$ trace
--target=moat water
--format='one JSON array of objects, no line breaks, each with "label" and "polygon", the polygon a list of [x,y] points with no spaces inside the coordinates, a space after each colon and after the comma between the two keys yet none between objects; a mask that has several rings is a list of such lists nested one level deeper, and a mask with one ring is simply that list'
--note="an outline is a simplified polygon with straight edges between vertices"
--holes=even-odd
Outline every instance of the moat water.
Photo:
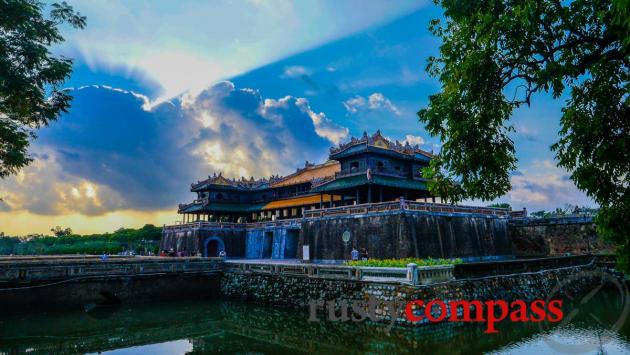
[{"label": "moat water", "polygon": [[623,309],[628,300],[611,290],[601,290],[589,298],[584,298],[565,305],[564,312],[571,320],[550,328],[544,323],[533,324],[502,322],[498,325],[499,334],[483,334],[484,327],[480,324],[466,325],[457,323],[428,325],[414,328],[396,326],[389,334],[384,325],[371,323],[333,322],[308,322],[308,310],[290,310],[217,300],[144,304],[96,308],[90,311],[55,311],[0,317],[0,354],[37,353],[45,354],[68,353],[145,354],[224,353],[370,353],[383,354],[404,353],[469,354],[481,353],[514,354],[580,353],[595,354],[630,354],[630,320],[623,321]]}]

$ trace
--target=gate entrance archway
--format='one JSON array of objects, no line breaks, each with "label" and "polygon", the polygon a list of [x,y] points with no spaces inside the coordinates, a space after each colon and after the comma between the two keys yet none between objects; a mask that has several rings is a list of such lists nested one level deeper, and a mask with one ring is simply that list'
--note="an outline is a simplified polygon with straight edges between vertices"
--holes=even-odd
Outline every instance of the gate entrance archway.
[{"label": "gate entrance archway", "polygon": [[225,247],[223,241],[218,237],[210,237],[205,241],[204,246],[204,257],[218,257],[220,252],[225,249]]}]

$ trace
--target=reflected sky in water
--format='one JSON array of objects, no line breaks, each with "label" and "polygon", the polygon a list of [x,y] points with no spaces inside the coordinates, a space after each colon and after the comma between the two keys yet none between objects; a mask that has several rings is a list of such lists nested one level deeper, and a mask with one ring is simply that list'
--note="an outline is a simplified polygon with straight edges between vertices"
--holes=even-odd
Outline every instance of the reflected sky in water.
[{"label": "reflected sky in water", "polygon": [[383,324],[342,322],[307,322],[307,310],[288,310],[218,300],[132,305],[96,309],[90,312],[70,311],[0,317],[0,354],[26,353],[39,354],[72,353],[137,354],[237,353],[422,353],[474,354],[478,353],[511,354],[584,353],[630,354],[630,323],[625,321],[617,331],[610,327],[620,316],[621,297],[611,292],[601,292],[585,304],[565,304],[565,315],[573,311],[575,317],[568,323],[548,329],[546,324],[500,322],[498,326],[499,334],[483,334],[484,326],[480,324],[445,323],[414,327],[395,327],[389,334]]}]

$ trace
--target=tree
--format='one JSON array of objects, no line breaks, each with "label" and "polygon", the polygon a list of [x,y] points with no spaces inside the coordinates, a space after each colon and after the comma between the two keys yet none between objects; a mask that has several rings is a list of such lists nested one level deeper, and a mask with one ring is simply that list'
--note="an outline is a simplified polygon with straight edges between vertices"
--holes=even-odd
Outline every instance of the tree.
[{"label": "tree", "polygon": [[548,213],[544,210],[539,210],[541,211],[537,211],[530,214],[531,216],[539,218],[544,218],[547,214]]},{"label": "tree", "polygon": [[596,221],[599,234],[616,242],[619,247],[620,264],[627,272],[630,234],[630,0],[579,0],[568,2],[556,0],[488,0],[476,1],[454,0],[436,0],[444,9],[445,21],[433,20],[429,29],[443,40],[439,57],[429,58],[427,70],[441,81],[441,91],[430,97],[429,105],[418,113],[429,133],[442,139],[443,147],[438,157],[424,171],[425,177],[433,179],[429,186],[432,191],[446,193],[451,199],[474,198],[489,200],[505,194],[511,188],[509,174],[515,169],[516,161],[514,145],[508,134],[514,130],[508,122],[513,110],[523,105],[530,105],[533,94],[549,91],[557,99],[568,89],[569,97],[562,111],[559,139],[552,147],[559,165],[569,171],[575,184],[601,206]]},{"label": "tree", "polygon": [[508,203],[496,203],[488,205],[488,207],[499,208],[510,209],[511,211],[511,205]]},{"label": "tree", "polygon": [[52,56],[49,49],[52,45],[64,41],[57,27],[66,22],[75,28],[84,28],[86,18],[77,13],[65,2],[51,5],[50,15],[46,19],[43,14],[44,4],[36,0],[0,0],[0,179],[18,171],[32,160],[27,153],[30,139],[35,138],[34,130],[46,125],[57,118],[59,114],[68,110],[71,98],[68,93],[60,88],[63,83],[72,73],[72,61],[68,58]]},{"label": "tree", "polygon": [[57,226],[51,229],[51,231],[57,237],[63,237],[72,235],[72,229],[70,228],[65,228],[65,229],[59,226]]}]

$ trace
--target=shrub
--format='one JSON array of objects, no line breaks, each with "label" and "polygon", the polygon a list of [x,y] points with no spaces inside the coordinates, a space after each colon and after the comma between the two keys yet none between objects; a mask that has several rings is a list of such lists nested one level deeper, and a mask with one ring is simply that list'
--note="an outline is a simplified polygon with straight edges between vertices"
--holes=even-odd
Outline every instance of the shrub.
[{"label": "shrub", "polygon": [[448,259],[436,258],[438,259],[428,258],[424,259],[418,258],[402,258],[400,259],[369,259],[365,261],[361,260],[357,261],[346,261],[345,264],[349,266],[383,267],[406,267],[410,263],[416,263],[419,267],[424,266],[454,265],[463,263],[462,259],[457,258],[455,259]]}]

